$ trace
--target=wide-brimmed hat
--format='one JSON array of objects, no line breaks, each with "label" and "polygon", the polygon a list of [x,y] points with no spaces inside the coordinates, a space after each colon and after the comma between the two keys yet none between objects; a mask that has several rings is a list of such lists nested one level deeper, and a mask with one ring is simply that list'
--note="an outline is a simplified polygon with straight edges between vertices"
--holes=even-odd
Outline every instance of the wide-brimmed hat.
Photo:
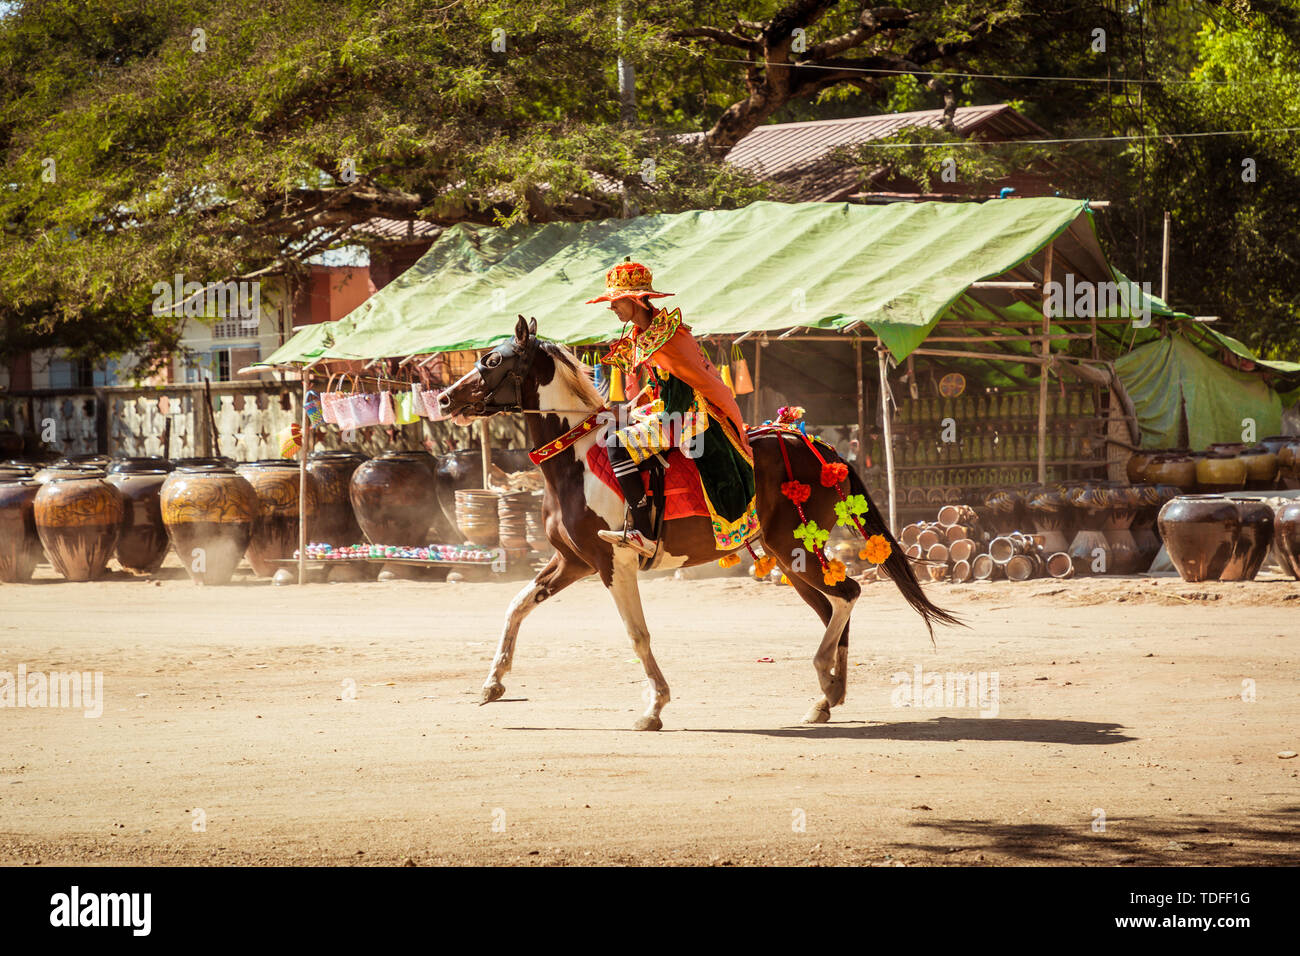
[{"label": "wide-brimmed hat", "polygon": [[653,290],[651,269],[639,263],[632,262],[629,255],[624,262],[609,269],[606,274],[606,294],[587,300],[588,304],[603,302],[611,302],[617,299],[632,297],[655,298],[669,296],[673,294]]}]

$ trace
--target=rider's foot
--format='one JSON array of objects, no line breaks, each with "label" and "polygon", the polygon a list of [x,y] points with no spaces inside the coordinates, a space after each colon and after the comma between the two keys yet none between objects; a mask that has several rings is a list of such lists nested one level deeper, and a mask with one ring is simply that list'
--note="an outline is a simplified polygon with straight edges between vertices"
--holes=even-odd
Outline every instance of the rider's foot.
[{"label": "rider's foot", "polygon": [[598,537],[614,545],[629,548],[643,557],[652,557],[655,552],[655,545],[638,531],[629,529],[626,533],[620,530],[599,530]]}]

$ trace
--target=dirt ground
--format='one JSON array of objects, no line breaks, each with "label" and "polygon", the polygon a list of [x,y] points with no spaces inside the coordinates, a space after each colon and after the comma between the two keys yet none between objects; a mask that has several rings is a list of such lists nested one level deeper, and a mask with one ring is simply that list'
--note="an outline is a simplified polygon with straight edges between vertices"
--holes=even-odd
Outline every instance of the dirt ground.
[{"label": "dirt ground", "polygon": [[[0,708],[0,864],[859,864],[892,865],[1085,864],[1295,864],[1300,810],[1300,760],[1278,755],[1300,749],[1300,585],[1274,577],[1249,584],[1186,584],[1173,577],[932,586],[930,595],[969,620],[969,630],[943,629],[933,649],[920,622],[889,583],[867,584],[853,620],[848,697],[827,725],[798,723],[818,689],[811,661],[821,625],[790,589],[739,577],[643,582],[648,621],[673,695],[660,734],[630,730],[642,706],[643,676],[609,598],[597,584],[582,582],[538,609],[524,625],[505,700],[479,708],[478,696],[515,583],[386,582],[278,587],[244,577],[226,588],[199,588],[180,578],[0,586],[0,672],[102,671],[104,714],[96,720],[70,709]],[[914,695],[893,676],[913,677],[973,673],[997,680],[996,711]]]}]

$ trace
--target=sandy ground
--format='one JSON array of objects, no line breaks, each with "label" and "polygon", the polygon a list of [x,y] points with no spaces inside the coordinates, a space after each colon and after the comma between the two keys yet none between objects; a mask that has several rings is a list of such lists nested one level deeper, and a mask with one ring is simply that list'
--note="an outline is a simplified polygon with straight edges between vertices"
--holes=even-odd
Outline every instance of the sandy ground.
[{"label": "sandy ground", "polygon": [[[866,584],[854,618],[847,703],[823,726],[797,722],[817,693],[811,658],[821,627],[791,589],[728,578],[644,581],[647,615],[673,696],[662,733],[635,733],[644,679],[607,594],[596,584],[580,583],[541,608],[525,623],[505,700],[479,708],[478,695],[514,583],[371,583],[279,588],[245,578],[230,587],[201,589],[182,579],[0,586],[0,671],[102,670],[105,708],[97,720],[70,709],[0,709],[0,862],[10,864],[512,863],[531,864],[1273,864],[1298,862],[1300,760],[1278,756],[1300,748],[1300,585],[1275,578],[1246,585],[1187,585],[1175,578],[932,586],[930,594],[968,619],[970,630],[945,629],[935,649],[890,583]],[[913,698],[892,677],[972,672],[998,676],[997,712]]]}]

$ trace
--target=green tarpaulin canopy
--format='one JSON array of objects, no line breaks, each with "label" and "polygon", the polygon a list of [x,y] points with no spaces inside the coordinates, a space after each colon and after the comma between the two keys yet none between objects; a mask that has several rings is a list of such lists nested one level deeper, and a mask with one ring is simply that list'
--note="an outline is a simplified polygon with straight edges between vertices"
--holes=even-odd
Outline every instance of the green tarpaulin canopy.
[{"label": "green tarpaulin canopy", "polygon": [[[900,203],[885,205],[757,202],[737,210],[650,215],[627,219],[500,228],[460,224],[448,229],[417,263],[340,322],[302,331],[262,363],[284,365],[320,359],[371,359],[494,346],[511,334],[518,314],[537,318],[541,336],[571,345],[606,341],[620,335],[621,325],[605,306],[584,303],[602,291],[605,270],[629,256],[652,267],[658,287],[675,294],[666,304],[679,304],[696,335],[813,329],[839,329],[862,321],[901,359],[918,347],[943,316],[968,314],[977,306],[1022,321],[1027,307],[1005,294],[975,300],[970,284],[1024,268],[1036,275],[1028,260],[1057,238],[1056,277],[1068,270],[1089,281],[1111,281],[1115,276],[1099,248],[1086,200],[1029,197],[976,203]],[[1154,298],[1147,301],[1155,314],[1176,315]]]},{"label": "green tarpaulin canopy", "polygon": [[1184,419],[1188,446],[1200,450],[1215,442],[1242,441],[1245,419],[1253,420],[1256,438],[1280,433],[1282,408],[1281,397],[1258,376],[1228,368],[1177,333],[1139,347],[1115,360],[1115,368],[1136,409],[1144,448],[1167,448],[1181,446]]}]

